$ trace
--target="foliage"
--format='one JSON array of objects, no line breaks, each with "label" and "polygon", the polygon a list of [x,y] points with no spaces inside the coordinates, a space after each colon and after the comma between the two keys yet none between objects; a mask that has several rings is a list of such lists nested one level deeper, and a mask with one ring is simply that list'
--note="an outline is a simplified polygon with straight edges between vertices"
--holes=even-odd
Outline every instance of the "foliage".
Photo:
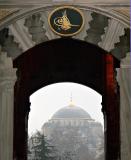
[{"label": "foliage", "polygon": [[50,145],[49,141],[47,140],[45,136],[38,131],[38,132],[35,134],[36,135],[31,137],[32,141],[32,147],[31,149],[34,154],[34,158],[35,156],[34,160],[55,160],[57,159],[57,155],[56,152],[55,147]]}]

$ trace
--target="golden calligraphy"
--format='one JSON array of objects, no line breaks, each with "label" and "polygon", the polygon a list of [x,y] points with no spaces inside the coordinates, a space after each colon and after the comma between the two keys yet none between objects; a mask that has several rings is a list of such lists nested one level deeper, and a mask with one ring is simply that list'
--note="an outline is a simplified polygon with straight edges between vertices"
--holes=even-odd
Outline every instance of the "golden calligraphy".
[{"label": "golden calligraphy", "polygon": [[54,24],[62,29],[66,31],[67,30],[68,30],[72,27],[77,27],[80,25],[76,25],[72,24],[71,23],[67,15],[66,10],[63,12],[63,16],[61,17],[56,17],[54,20]]}]

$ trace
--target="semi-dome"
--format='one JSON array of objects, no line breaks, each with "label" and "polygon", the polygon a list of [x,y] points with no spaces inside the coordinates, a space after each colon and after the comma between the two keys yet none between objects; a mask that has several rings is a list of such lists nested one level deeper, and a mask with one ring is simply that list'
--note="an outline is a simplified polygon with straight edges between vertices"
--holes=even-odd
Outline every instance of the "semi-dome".
[{"label": "semi-dome", "polygon": [[83,109],[77,106],[75,106],[71,104],[71,105],[65,107],[57,111],[52,117],[52,119],[61,119],[74,118],[78,118],[81,119],[79,118],[86,119],[91,119],[90,115]]}]

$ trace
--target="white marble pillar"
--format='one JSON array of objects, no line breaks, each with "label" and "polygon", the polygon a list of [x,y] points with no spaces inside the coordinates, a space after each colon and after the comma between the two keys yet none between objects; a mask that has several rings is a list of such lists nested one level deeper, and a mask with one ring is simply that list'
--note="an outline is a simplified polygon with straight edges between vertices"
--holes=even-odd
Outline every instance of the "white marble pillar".
[{"label": "white marble pillar", "polygon": [[120,87],[120,104],[121,110],[120,108],[121,122],[120,120],[121,126],[121,160],[131,160],[131,69],[130,58],[130,54],[127,54],[127,57],[121,61],[121,66],[118,72],[118,80]]},{"label": "white marble pillar", "polygon": [[13,106],[14,90],[14,86],[16,79],[16,69],[13,68],[12,62],[11,58],[8,58],[6,53],[1,51],[1,48],[0,51],[0,160],[13,160],[13,109],[14,111]]}]

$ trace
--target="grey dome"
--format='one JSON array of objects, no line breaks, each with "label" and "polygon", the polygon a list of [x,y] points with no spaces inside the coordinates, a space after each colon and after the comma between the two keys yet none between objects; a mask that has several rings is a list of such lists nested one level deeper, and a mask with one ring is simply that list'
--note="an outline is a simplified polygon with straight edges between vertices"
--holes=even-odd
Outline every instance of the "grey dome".
[{"label": "grey dome", "polygon": [[68,106],[67,106],[57,111],[52,117],[52,119],[59,119],[62,118],[60,119],[74,118],[78,118],[91,119],[90,115],[83,109],[79,107],[70,105]]}]

